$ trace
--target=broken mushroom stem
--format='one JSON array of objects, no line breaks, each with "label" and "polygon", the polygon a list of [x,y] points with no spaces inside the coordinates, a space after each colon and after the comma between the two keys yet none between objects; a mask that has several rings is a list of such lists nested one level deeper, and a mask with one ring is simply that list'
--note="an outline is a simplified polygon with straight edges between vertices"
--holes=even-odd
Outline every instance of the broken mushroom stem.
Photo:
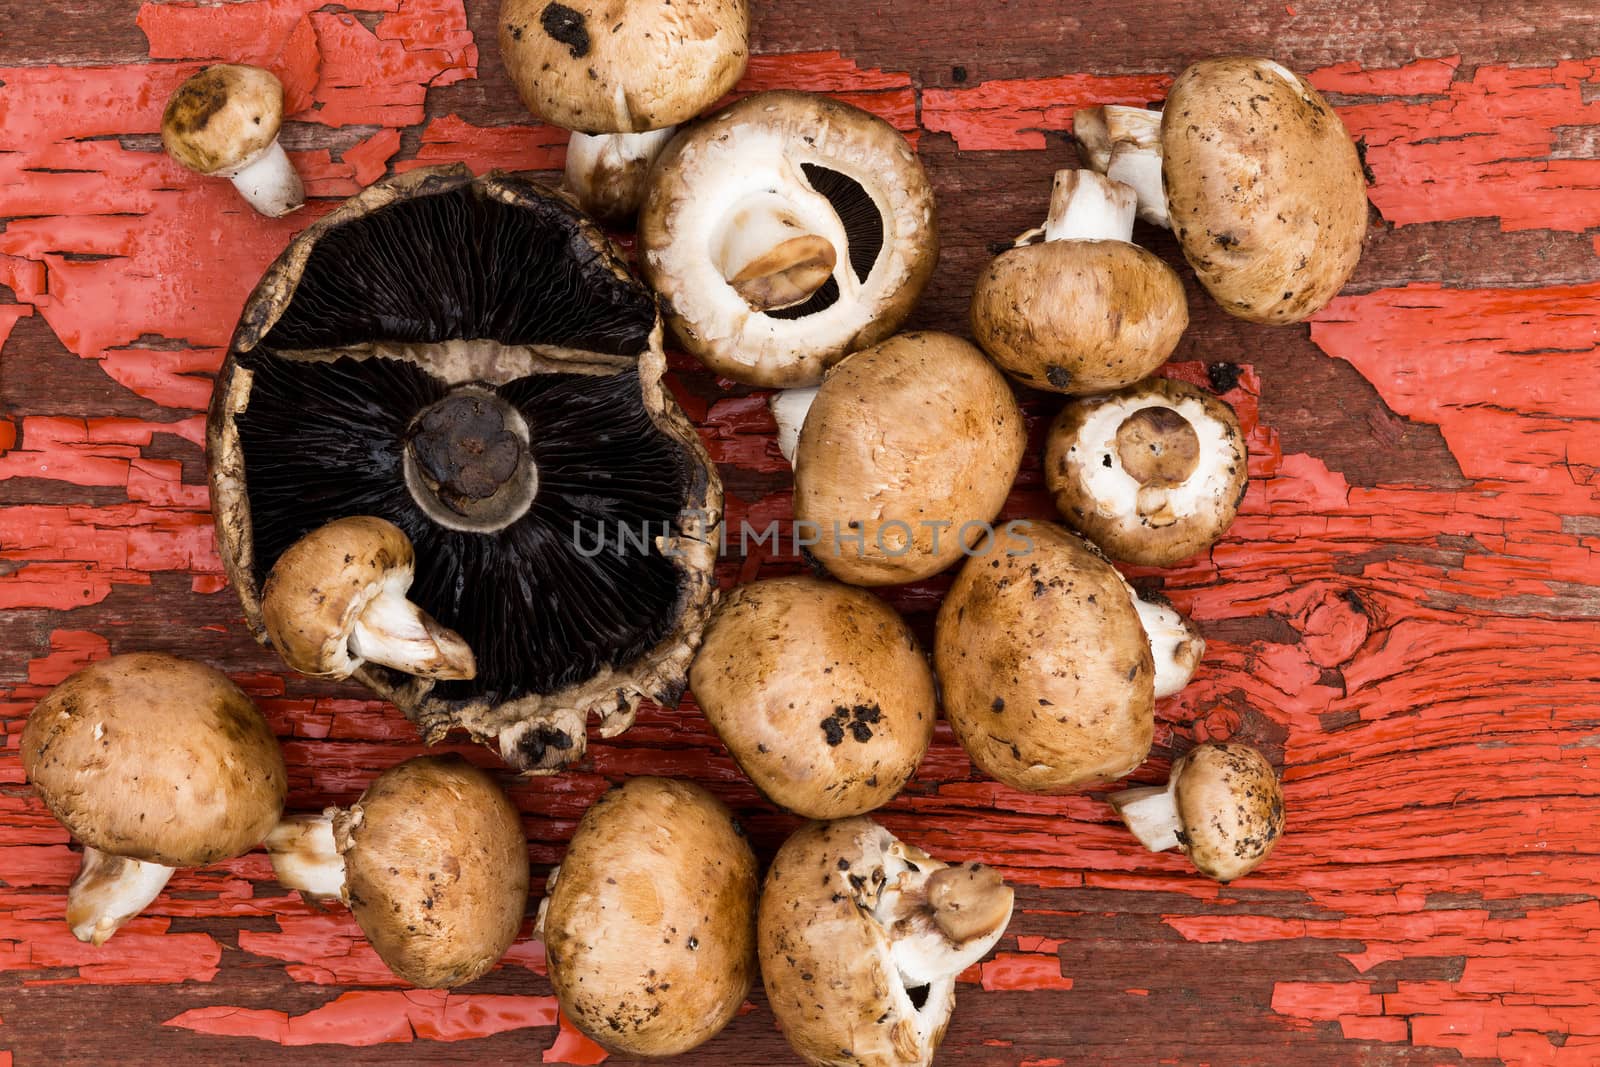
[{"label": "broken mushroom stem", "polygon": [[1148,599],[1136,593],[1134,604],[1149,641],[1155,666],[1154,696],[1158,699],[1174,695],[1182,690],[1192,678],[1204,655],[1205,641],[1193,623],[1160,597]]},{"label": "broken mushroom stem", "polygon": [[410,580],[403,586],[392,576],[356,620],[348,640],[348,647],[352,656],[421,677],[437,679],[469,679],[475,676],[475,660],[471,649],[459,634],[441,625],[405,596]]},{"label": "broken mushroom stem", "polygon": [[1175,793],[1177,779],[1175,775],[1164,787],[1138,787],[1113,793],[1108,800],[1132,833],[1147,850],[1154,852],[1166,851],[1179,847],[1182,841],[1182,823],[1178,815]]},{"label": "broken mushroom stem", "polygon": [[162,892],[176,868],[111,854],[85,845],[80,871],[68,889],[66,919],[76,940],[100,946],[128,921],[141,913]]},{"label": "broken mushroom stem", "polygon": [[589,134],[573,131],[568,144],[565,167],[565,182],[585,212],[603,221],[620,222],[635,215],[643,201],[650,169],[675,132],[675,126],[641,133],[613,133]]},{"label": "broken mushroom stem", "polygon": [[1106,105],[1078,111],[1074,116],[1074,133],[1087,167],[1132,189],[1136,192],[1138,217],[1160,227],[1171,228],[1162,173],[1161,112],[1121,105]]},{"label": "broken mushroom stem", "polygon": [[724,279],[755,311],[770,311],[799,304],[808,299],[834,275],[839,259],[838,249],[848,245],[843,224],[828,199],[791,179],[777,192],[760,192],[743,199],[728,214],[714,253],[715,262]]},{"label": "broken mushroom stem", "polygon": [[1020,246],[1038,241],[1083,240],[1116,241],[1131,244],[1136,210],[1136,197],[1134,188],[1087,169],[1065,169],[1057,172],[1054,178],[1048,214],[1044,226],[1024,233],[1016,243]]},{"label": "broken mushroom stem", "polygon": [[777,425],[777,443],[782,456],[793,466],[800,436],[806,417],[819,392],[819,387],[812,386],[781,391],[771,397],[769,405]]},{"label": "broken mushroom stem", "polygon": [[266,150],[241,164],[236,170],[225,174],[239,192],[254,209],[266,217],[278,218],[293,212],[304,204],[305,196],[303,184],[280,141],[274,140]]},{"label": "broken mushroom stem", "polygon": [[1009,921],[1015,895],[994,869],[976,863],[936,869],[923,877],[914,866],[892,853],[886,857],[885,873],[890,880],[874,909],[874,916],[891,934],[891,956],[907,989],[951,979],[984,957]]},{"label": "broken mushroom stem", "polygon": [[333,808],[319,815],[293,815],[284,817],[266,839],[265,843],[278,883],[317,901],[340,900],[345,882],[345,864],[336,844],[333,828]]}]

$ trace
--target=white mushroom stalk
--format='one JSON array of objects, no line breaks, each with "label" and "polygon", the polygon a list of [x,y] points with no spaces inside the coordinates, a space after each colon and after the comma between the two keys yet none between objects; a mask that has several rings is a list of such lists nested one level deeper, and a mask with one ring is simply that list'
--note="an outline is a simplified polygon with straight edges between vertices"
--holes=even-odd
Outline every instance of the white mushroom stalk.
[{"label": "white mushroom stalk", "polygon": [[255,210],[267,217],[278,218],[291,213],[305,204],[305,194],[302,181],[279,141],[275,140],[266,150],[223,175],[229,178],[240,193]]},{"label": "white mushroom stalk", "polygon": [[[756,191],[732,205],[724,218],[720,234],[714,238],[713,259],[724,279],[754,311],[770,311],[803,303],[834,275],[841,258],[839,250],[848,247],[848,236],[831,202],[794,176],[792,167],[782,166],[775,191]],[[849,270],[837,272],[841,285],[855,277]]]},{"label": "white mushroom stalk", "polygon": [[793,466],[800,436],[806,417],[819,392],[819,386],[782,390],[771,397],[769,405],[777,425],[777,443],[782,456]]},{"label": "white mushroom stalk", "polygon": [[471,679],[476,673],[475,658],[471,649],[460,635],[438,623],[405,595],[411,583],[411,573],[395,571],[386,576],[380,593],[370,601],[355,622],[348,640],[348,649],[354,660],[380,664],[420,677],[439,679]]},{"label": "white mushroom stalk", "polygon": [[1174,695],[1182,690],[1192,678],[1204,655],[1205,641],[1193,624],[1168,603],[1147,600],[1135,595],[1134,604],[1149,640],[1155,665],[1154,695],[1158,699]]},{"label": "white mushroom stalk", "polygon": [[636,214],[644,198],[650,169],[675,132],[677,127],[668,127],[641,133],[588,134],[573,131],[568,144],[565,167],[565,182],[586,212],[602,220],[621,221]]},{"label": "white mushroom stalk", "polygon": [[1090,170],[1063,170],[1057,172],[1054,178],[1048,215],[1044,226],[1024,234],[1016,243],[1027,244],[1041,237],[1046,242],[1064,240],[1098,240],[1131,243],[1136,209],[1135,191],[1131,187]]},{"label": "white mushroom stalk", "polygon": [[310,898],[321,901],[341,899],[345,883],[345,864],[336,844],[333,829],[333,815],[336,809],[329,809],[321,815],[297,815],[285,817],[266,839],[265,845],[279,883]]},{"label": "white mushroom stalk", "polygon": [[1089,167],[1113,180],[1129,186],[1137,193],[1138,217],[1158,226],[1171,228],[1162,173],[1162,153],[1160,139],[1162,112],[1115,104],[1077,111],[1074,117],[1074,133]]},{"label": "white mushroom stalk", "polygon": [[85,846],[80,871],[68,889],[66,918],[75,939],[98,946],[104,943],[127,922],[142,912],[162,891],[174,872],[174,868],[114,855]]},{"label": "white mushroom stalk", "polygon": [[1129,829],[1146,849],[1153,852],[1161,852],[1177,848],[1181,845],[1182,824],[1177,807],[1175,794],[1177,779],[1176,775],[1163,787],[1139,787],[1117,792],[1107,798]]}]

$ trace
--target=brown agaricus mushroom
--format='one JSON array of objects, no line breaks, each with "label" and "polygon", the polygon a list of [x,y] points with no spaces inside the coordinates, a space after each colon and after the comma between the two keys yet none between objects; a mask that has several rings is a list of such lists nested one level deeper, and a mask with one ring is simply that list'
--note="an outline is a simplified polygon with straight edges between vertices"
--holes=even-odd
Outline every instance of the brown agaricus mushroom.
[{"label": "brown agaricus mushroom", "polygon": [[951,335],[931,331],[902,334],[846,358],[829,373],[805,414],[794,458],[794,515],[817,539],[811,555],[838,579],[858,585],[887,585],[919,580],[944,570],[985,537],[1007,498],[1026,445],[1026,427],[1008,381],[976,347]]},{"label": "brown agaricus mushroom", "polygon": [[1356,268],[1367,226],[1366,183],[1358,153],[1340,117],[1306,81],[1270,59],[1234,55],[1195,62],[1176,80],[1161,113],[1114,105],[1077,112],[1073,127],[1089,166],[1137,189],[1141,216],[1160,225],[1170,225],[1200,282],[1226,311],[1250,321],[1287,324],[1308,318],[1334,297]]},{"label": "brown agaricus mushroom", "polygon": [[749,17],[747,0],[575,0],[571,5],[547,0],[501,0],[499,38],[505,68],[525,105],[541,120],[573,131],[566,160],[566,182],[586,212],[614,223],[632,216],[640,206],[651,164],[673,134],[673,128],[705,110],[732,89],[745,70],[748,57]]},{"label": "brown agaricus mushroom", "polygon": [[1045,454],[1045,476],[1057,508],[1067,521],[1114,559],[1144,565],[1167,566],[1207,548],[1221,537],[1236,515],[1248,485],[1247,447],[1234,410],[1224,401],[1195,386],[1171,379],[1150,379],[1118,392],[1070,400],[1050,427]]},{"label": "brown agaricus mushroom", "polygon": [[807,92],[772,91],[755,94],[709,117],[672,140],[652,172],[638,231],[645,276],[669,304],[668,319],[682,345],[715,372],[738,381],[772,388],[816,384],[831,364],[890,335],[906,319],[935,266],[938,247],[933,194],[925,173],[906,139],[888,123],[851,105]]},{"label": "brown agaricus mushroom", "polygon": [[807,1063],[824,1067],[844,1063],[886,1067],[925,1067],[930,1064],[954,1009],[956,976],[985,956],[1006,931],[1015,897],[996,872],[978,863],[948,865],[899,840],[870,819],[859,817],[836,822],[809,824],[794,833],[776,855],[765,879],[758,922],[762,978],[769,1002],[791,1046]]},{"label": "brown agaricus mushroom", "polygon": [[1145,760],[1153,737],[1154,670],[1151,649],[1134,604],[1133,592],[1119,572],[1088,544],[1053,523],[1034,522],[1002,532],[987,549],[965,562],[938,614],[934,656],[947,720],[974,763],[986,774],[1015,788],[1038,793],[1061,793],[1125,776]]},{"label": "brown agaricus mushroom", "polygon": [[203,69],[184,81],[169,98],[163,116],[160,135],[170,156],[187,169],[203,175],[229,178],[254,209],[268,217],[279,218],[303,206],[305,198],[302,182],[278,140],[284,105],[282,83],[269,71],[248,65],[218,64]]},{"label": "brown agaricus mushroom", "polygon": [[381,773],[349,809],[330,808],[319,816],[293,816],[282,821],[266,842],[279,883],[315,900],[337,899],[348,906],[367,939],[390,970],[409,983],[424,988],[455,987],[482,976],[501,958],[517,937],[526,909],[529,881],[527,846],[516,807],[488,774],[455,755],[414,757]]},{"label": "brown agaricus mushroom", "polygon": [[204,665],[164,654],[140,653],[113,656],[72,674],[34,707],[23,729],[20,749],[24,772],[54,816],[84,845],[82,869],[68,891],[67,921],[78,940],[101,944],[159,895],[176,868],[200,867],[245,853],[267,836],[281,814],[287,783],[285,764],[273,733],[250,699],[222,674]]},{"label": "brown agaricus mushroom", "polygon": [[561,865],[551,872],[538,915],[538,932],[545,942],[549,977],[564,1014],[586,1035],[610,1049],[629,1056],[660,1057],[683,1054],[715,1036],[735,1015],[750,989],[756,972],[755,921],[758,869],[753,852],[730,812],[703,788],[688,782],[640,776],[606,793],[588,809],[574,834]]},{"label": "brown agaricus mushroom", "polygon": [[1056,173],[1046,225],[1019,238],[1015,247],[998,255],[978,277],[970,311],[973,334],[982,348],[1007,372],[1033,387],[1071,394],[1092,393],[1119,388],[1146,377],[1166,361],[1189,323],[1183,286],[1173,270],[1154,255],[1132,243],[1135,196],[1133,189],[1088,170],[1063,170]]},{"label": "brown agaricus mushroom", "polygon": [[1150,644],[1155,668],[1154,697],[1159,699],[1174,695],[1181,691],[1193,677],[1204,655],[1206,644],[1194,622],[1180,613],[1165,596],[1158,593],[1136,593],[1135,607]]},{"label": "brown agaricus mushroom", "polygon": [[807,817],[825,819],[861,814],[880,806],[896,795],[914,773],[932,737],[937,711],[934,677],[910,628],[893,609],[869,592],[813,577],[786,577],[742,585],[725,596],[713,615],[690,674],[691,687],[704,713],[745,774],[772,802]]},{"label": "brown agaricus mushroom", "polygon": [[1198,745],[1174,764],[1165,787],[1141,787],[1114,793],[1107,799],[1146,849],[1157,852],[1179,848],[1202,874],[1226,883],[1250,873],[1270,855],[1284,829],[1284,807],[1280,784],[1273,767],[1259,751],[1241,743]]}]

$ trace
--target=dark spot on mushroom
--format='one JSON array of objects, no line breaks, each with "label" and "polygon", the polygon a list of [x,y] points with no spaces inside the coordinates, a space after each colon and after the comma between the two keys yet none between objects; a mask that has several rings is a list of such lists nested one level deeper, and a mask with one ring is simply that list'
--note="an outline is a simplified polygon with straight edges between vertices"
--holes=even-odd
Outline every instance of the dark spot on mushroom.
[{"label": "dark spot on mushroom", "polygon": [[871,740],[873,734],[870,726],[862,722],[852,722],[850,725],[850,730],[853,737],[858,743],[865,743]]},{"label": "dark spot on mushroom", "polygon": [[1052,364],[1046,367],[1046,378],[1053,387],[1059,389],[1067,389],[1071,387],[1072,375],[1067,369],[1058,365]]},{"label": "dark spot on mushroom", "polygon": [[848,859],[841,857],[837,862],[837,866],[840,871],[849,871],[851,865]]},{"label": "dark spot on mushroom", "polygon": [[540,17],[542,27],[547,36],[568,47],[571,58],[578,59],[588,55],[591,45],[584,15],[570,7],[553,1],[545,7]]},{"label": "dark spot on mushroom", "polygon": [[968,71],[963,65],[956,65],[951,68],[951,80],[958,84],[965,83],[968,77]]},{"label": "dark spot on mushroom", "polygon": [[831,717],[821,720],[820,724],[825,736],[827,744],[831,747],[839,745],[844,740],[844,727],[838,719]]},{"label": "dark spot on mushroom", "polygon": [[686,946],[692,951],[697,950],[698,946],[698,940],[696,936],[692,935],[687,939]]},{"label": "dark spot on mushroom", "polygon": [[1239,245],[1239,239],[1229,232],[1226,232],[1216,235],[1214,239],[1217,244],[1224,248],[1232,248]]},{"label": "dark spot on mushroom", "polygon": [[521,41],[524,34],[524,27],[520,26],[510,26],[508,32],[514,41]]},{"label": "dark spot on mushroom", "polygon": [[996,696],[991,703],[991,710],[996,713],[1000,713],[1004,711],[1006,705],[1005,701],[1002,697]]}]

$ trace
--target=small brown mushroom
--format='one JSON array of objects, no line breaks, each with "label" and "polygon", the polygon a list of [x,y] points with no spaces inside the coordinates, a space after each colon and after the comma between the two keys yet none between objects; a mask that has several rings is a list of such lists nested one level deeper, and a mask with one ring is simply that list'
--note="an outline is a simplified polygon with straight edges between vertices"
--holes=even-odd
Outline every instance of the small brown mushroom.
[{"label": "small brown mushroom", "polygon": [[1154,372],[1172,353],[1189,321],[1184,291],[1176,273],[1159,258],[1132,243],[1135,197],[1133,189],[1088,170],[1057,171],[1047,221],[993,260],[978,279],[970,310],[974,338],[1006,372],[1033,387],[1070,394],[1094,393],[1126,386]]},{"label": "small brown mushroom", "polygon": [[100,945],[160,894],[175,868],[204,866],[245,853],[267,836],[281,813],[287,786],[287,772],[275,736],[250,699],[220,673],[204,665],[164,654],[140,653],[110,657],[72,674],[34,707],[21,734],[22,769],[50,811],[84,846],[82,870],[68,891],[67,918],[76,938]]},{"label": "small brown mushroom", "polygon": [[932,1062],[954,1008],[956,976],[985,956],[1006,931],[1015,897],[996,872],[978,863],[948,865],[899,840],[870,819],[859,817],[831,823],[812,823],[795,832],[778,852],[766,877],[759,914],[761,972],[768,999],[790,1045],[807,1063],[820,1066],[848,1063],[876,1067],[925,1067]]},{"label": "small brown mushroom", "polygon": [[908,626],[893,609],[869,592],[814,577],[787,577],[746,584],[728,594],[715,611],[690,674],[691,687],[704,713],[745,774],[775,803],[810,818],[837,818],[871,811],[894,797],[914,773],[932,737],[937,707],[932,671]]},{"label": "small brown mushroom", "polygon": [[564,1014],[586,1035],[613,1051],[632,1056],[657,1057],[683,1054],[715,1036],[733,1018],[749,991],[755,975],[755,913],[759,873],[753,852],[729,811],[700,786],[685,782],[640,776],[605,794],[584,814],[560,866],[551,873],[539,912],[538,933],[544,939],[550,980]]},{"label": "small brown mushroom", "polygon": [[795,515],[803,529],[817,537],[811,554],[838,579],[858,585],[889,585],[922,579],[942,571],[990,534],[990,525],[1004,505],[1026,446],[1026,427],[1008,382],[975,346],[953,336],[932,331],[902,334],[848,357],[829,373],[805,415],[795,455]]},{"label": "small brown mushroom", "polygon": [[1270,855],[1284,829],[1284,808],[1280,783],[1271,765],[1259,751],[1247,745],[1232,743],[1198,745],[1173,765],[1167,786],[1129,789],[1111,795],[1108,800],[1142,844],[1152,852],[1180,848],[1203,875],[1228,883],[1251,872]]},{"label": "small brown mushroom", "polygon": [[392,972],[409,983],[424,988],[455,987],[482,976],[502,957],[518,935],[526,908],[529,880],[527,846],[516,807],[490,776],[456,755],[415,757],[383,772],[349,809],[330,808],[320,816],[296,816],[283,820],[266,842],[279,882],[311,899],[338,899],[348,906],[367,939]]},{"label": "small brown mushroom", "polygon": [[284,105],[282,83],[270,72],[254,66],[219,64],[204,68],[183,82],[168,99],[161,125],[163,143],[170,156],[187,169],[203,175],[229,178],[254,209],[268,217],[283,217],[302,206],[305,198],[302,182],[278,140]]},{"label": "small brown mushroom", "polygon": [[1067,521],[1114,559],[1143,565],[1167,566],[1207,548],[1218,540],[1235,518],[1248,484],[1247,448],[1237,418],[1227,403],[1192,385],[1171,379],[1150,379],[1117,392],[1071,400],[1050,427],[1045,456],[1045,476],[1057,508]]},{"label": "small brown mushroom", "polygon": [[1145,761],[1153,736],[1154,669],[1150,646],[1134,606],[1134,594],[1120,574],[1091,546],[1053,523],[1033,522],[999,536],[988,552],[968,559],[941,606],[936,629],[935,666],[942,688],[946,717],[967,753],[983,772],[1015,788],[1038,793],[1063,793],[1124,776]]},{"label": "small brown mushroom", "polygon": [[475,676],[474,653],[458,634],[442,626],[405,597],[413,581],[415,561],[413,546],[400,529],[385,520],[369,516],[353,516],[329,522],[296,541],[275,562],[263,589],[262,610],[266,631],[285,661],[296,670],[311,676],[344,679],[369,661],[424,678],[465,679]]}]

